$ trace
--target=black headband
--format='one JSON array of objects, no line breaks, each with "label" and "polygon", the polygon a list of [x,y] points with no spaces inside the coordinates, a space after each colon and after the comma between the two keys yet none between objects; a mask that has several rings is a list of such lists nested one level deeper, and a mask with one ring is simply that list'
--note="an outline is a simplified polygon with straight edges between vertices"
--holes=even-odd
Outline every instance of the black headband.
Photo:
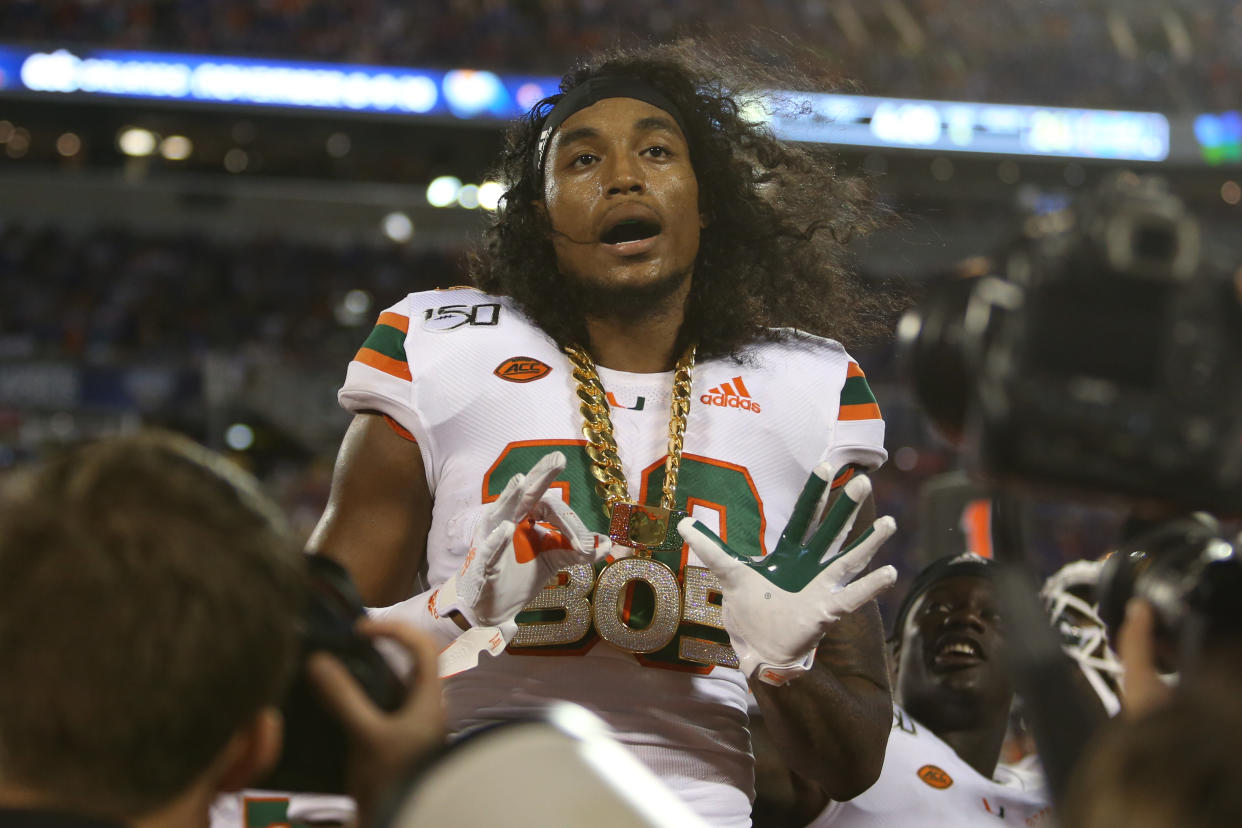
[{"label": "black headband", "polygon": [[938,582],[948,578],[967,576],[991,578],[994,565],[993,560],[971,553],[965,553],[954,556],[945,556],[934,561],[917,574],[900,603],[894,619],[890,641],[899,639],[902,634],[905,620],[916,599]]},{"label": "black headband", "polygon": [[545,120],[540,135],[535,162],[535,173],[537,177],[541,175],[552,135],[561,124],[575,113],[602,100],[610,98],[631,98],[645,102],[668,113],[675,121],[684,135],[688,136],[686,126],[679,109],[669,97],[644,80],[635,77],[616,75],[601,75],[587,80],[561,95]]}]

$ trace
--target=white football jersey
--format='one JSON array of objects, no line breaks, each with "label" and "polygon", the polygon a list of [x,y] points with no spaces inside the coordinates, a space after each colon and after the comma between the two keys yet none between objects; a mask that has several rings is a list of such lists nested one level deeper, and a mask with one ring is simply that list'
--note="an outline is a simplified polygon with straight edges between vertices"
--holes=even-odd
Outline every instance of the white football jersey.
[{"label": "white football jersey", "polygon": [[[486,722],[530,715],[553,699],[571,700],[597,713],[636,754],[713,825],[746,825],[753,796],[753,764],[747,728],[747,684],[739,671],[720,618],[718,581],[685,547],[612,569],[582,565],[568,570],[516,619],[522,625],[506,653],[445,681],[450,726],[457,731]],[[571,364],[557,346],[507,300],[466,288],[411,294],[385,312],[350,366],[338,399],[351,412],[378,411],[392,418],[417,441],[435,503],[427,547],[429,583],[438,585],[459,569],[468,548],[470,516],[546,453],[561,450],[569,462],[554,485],[593,531],[607,534],[607,519],[595,490]],[[883,422],[861,370],[838,343],[792,331],[786,340],[746,348],[744,362],[702,360],[695,368],[676,502],[737,549],[763,554],[774,548],[811,469],[822,460],[873,468],[884,462]],[[636,374],[600,368],[631,499],[659,504],[667,449],[672,373]],[[606,580],[613,585],[610,601],[598,600]]]},{"label": "white football jersey", "polygon": [[874,785],[858,797],[845,802],[832,802],[808,828],[948,828],[995,828],[1000,825],[1052,827],[1054,821],[1047,791],[1040,774],[999,765],[992,779],[985,778],[957,755],[955,751],[927,728],[913,720],[902,708],[894,705],[894,720],[880,777]]}]

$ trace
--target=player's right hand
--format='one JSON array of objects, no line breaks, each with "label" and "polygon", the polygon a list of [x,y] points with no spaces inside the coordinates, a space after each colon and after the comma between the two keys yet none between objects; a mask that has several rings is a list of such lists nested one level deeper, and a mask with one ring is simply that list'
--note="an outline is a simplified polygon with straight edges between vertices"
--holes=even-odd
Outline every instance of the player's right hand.
[{"label": "player's right hand", "polygon": [[474,526],[471,545],[460,571],[445,583],[433,598],[438,614],[457,610],[473,629],[465,634],[494,655],[499,653],[517,631],[515,616],[528,604],[561,568],[580,563],[593,564],[611,552],[611,540],[590,531],[578,515],[549,487],[564,468],[567,460],[559,451],[544,456],[527,474],[513,477],[496,500],[484,506]]},{"label": "player's right hand", "polygon": [[780,685],[811,669],[817,644],[832,624],[862,606],[896,581],[896,570],[889,565],[860,576],[880,546],[896,529],[892,517],[882,517],[853,541],[850,533],[863,501],[871,495],[870,479],[860,473],[847,483],[839,496],[807,539],[817,507],[834,474],[828,464],[820,464],[809,477],[776,548],[763,559],[732,548],[696,520],[686,517],[677,528],[698,558],[718,576],[722,586],[723,621],[744,674],[769,684]]}]

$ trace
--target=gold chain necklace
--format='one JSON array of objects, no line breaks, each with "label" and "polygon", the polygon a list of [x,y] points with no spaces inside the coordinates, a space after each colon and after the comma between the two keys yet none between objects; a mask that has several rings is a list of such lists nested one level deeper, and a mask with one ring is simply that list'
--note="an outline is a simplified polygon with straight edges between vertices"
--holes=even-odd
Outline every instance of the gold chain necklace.
[{"label": "gold chain necklace", "polygon": [[697,348],[692,344],[677,362],[674,371],[667,454],[661,504],[657,507],[637,503],[631,499],[614,436],[606,394],[591,357],[576,345],[566,345],[563,349],[571,362],[583,421],[582,432],[587,441],[586,451],[592,462],[591,471],[596,480],[596,491],[604,501],[603,510],[610,523],[609,537],[616,543],[635,548],[639,556],[649,557],[652,551],[672,551],[681,547],[682,541],[676,530],[677,522],[688,513],[676,509],[675,495],[691,398],[691,377]]}]

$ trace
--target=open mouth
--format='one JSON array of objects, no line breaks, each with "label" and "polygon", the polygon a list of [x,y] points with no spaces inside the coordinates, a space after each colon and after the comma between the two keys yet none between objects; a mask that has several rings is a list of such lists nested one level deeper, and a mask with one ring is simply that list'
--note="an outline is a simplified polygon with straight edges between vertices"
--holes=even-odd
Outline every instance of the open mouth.
[{"label": "open mouth", "polygon": [[606,229],[601,235],[600,239],[603,244],[615,245],[647,239],[658,235],[661,231],[661,226],[654,221],[642,219],[625,219]]},{"label": "open mouth", "polygon": [[979,643],[969,638],[957,636],[950,636],[943,639],[938,643],[934,653],[933,662],[936,666],[945,667],[957,667],[970,666],[985,660],[982,648]]}]

